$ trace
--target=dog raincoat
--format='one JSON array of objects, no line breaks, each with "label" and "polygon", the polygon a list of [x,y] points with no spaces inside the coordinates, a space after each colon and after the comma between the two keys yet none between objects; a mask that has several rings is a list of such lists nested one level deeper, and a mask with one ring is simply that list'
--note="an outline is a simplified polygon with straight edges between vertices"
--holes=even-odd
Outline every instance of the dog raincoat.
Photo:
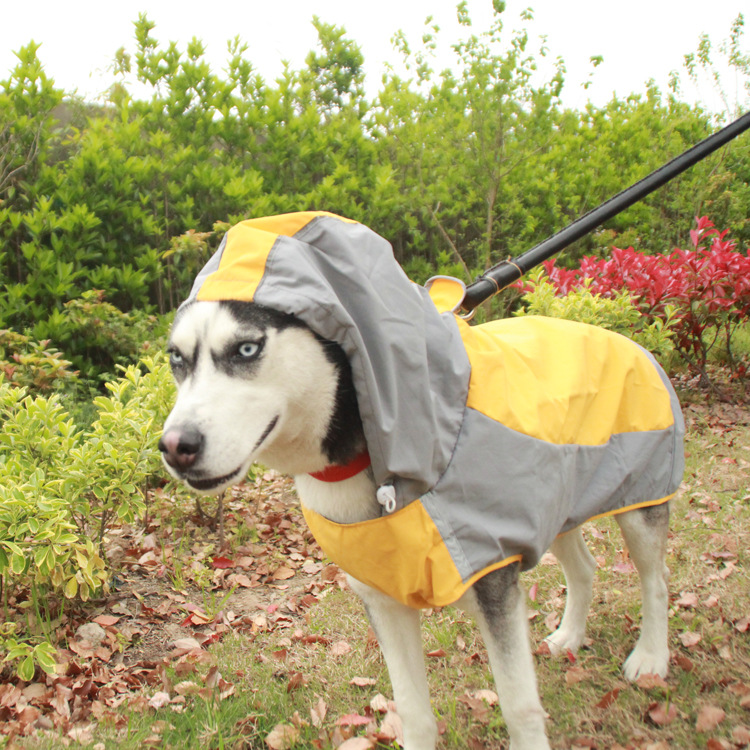
[{"label": "dog raincoat", "polygon": [[651,355],[625,337],[594,327],[567,321],[528,316],[471,326],[455,314],[464,294],[462,282],[438,277],[423,288],[411,282],[395,260],[390,243],[362,225],[328,213],[308,212],[247,220],[232,228],[196,280],[189,299],[250,301],[297,316],[321,337],[338,342],[350,360],[375,483],[395,494],[395,509],[379,518],[352,524],[336,524],[303,507],[313,534],[331,559],[354,577],[413,607],[440,606],[454,602],[483,574],[518,560],[524,570],[534,566],[555,537],[591,518],[667,502],[680,484],[684,466],[682,443],[684,429],[679,405],[668,379]]}]

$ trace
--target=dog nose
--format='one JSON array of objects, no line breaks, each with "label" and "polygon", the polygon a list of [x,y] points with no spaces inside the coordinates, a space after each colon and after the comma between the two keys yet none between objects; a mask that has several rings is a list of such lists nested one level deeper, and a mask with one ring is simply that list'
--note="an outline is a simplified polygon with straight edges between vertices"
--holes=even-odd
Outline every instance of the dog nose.
[{"label": "dog nose", "polygon": [[174,469],[185,470],[195,463],[203,444],[203,436],[199,431],[192,428],[176,429],[167,430],[160,438],[158,446],[166,463]]}]

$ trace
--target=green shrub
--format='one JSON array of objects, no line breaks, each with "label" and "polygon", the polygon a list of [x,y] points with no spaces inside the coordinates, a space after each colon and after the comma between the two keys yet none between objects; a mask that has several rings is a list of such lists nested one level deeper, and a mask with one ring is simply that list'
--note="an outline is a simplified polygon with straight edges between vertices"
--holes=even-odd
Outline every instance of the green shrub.
[{"label": "green shrub", "polygon": [[29,337],[9,330],[0,330],[0,373],[9,384],[28,388],[37,391],[46,391],[60,387],[64,383],[77,380],[77,373],[70,369],[73,363],[65,359],[59,351],[49,346],[50,340],[34,341]]},{"label": "green shrub", "polygon": [[[48,613],[55,602],[76,597],[85,600],[107,587],[108,573],[102,544],[106,531],[114,523],[133,521],[144,509],[144,496],[149,482],[160,466],[157,444],[160,424],[166,418],[172,398],[171,376],[164,358],[144,360],[141,366],[129,366],[119,380],[107,384],[110,396],[96,398],[97,418],[89,429],[80,431],[56,397],[28,396],[25,390],[0,381],[0,576],[7,621],[7,600],[11,591],[29,591],[30,604]],[[19,675],[30,680],[35,664],[45,669],[51,668],[43,634],[14,622],[0,630],[0,652],[5,651],[5,659],[15,661]]]},{"label": "green shrub", "polygon": [[592,293],[587,284],[561,297],[557,295],[556,287],[544,278],[545,270],[539,269],[528,277],[531,288],[521,298],[523,307],[516,311],[515,315],[540,315],[577,321],[606,328],[632,339],[656,356],[666,368],[670,370],[674,347],[672,327],[674,311],[667,307],[666,320],[654,319],[651,323],[633,303],[627,291],[619,292],[608,298]]},{"label": "green shrub", "polygon": [[168,323],[166,319],[135,310],[126,314],[106,300],[103,292],[95,289],[84,292],[78,297],[67,302],[60,311],[55,310],[30,328],[35,337],[52,340],[70,359],[76,368],[95,386],[112,377],[118,366],[127,366],[154,349],[153,342],[164,335]]},{"label": "green shrub", "polygon": [[[714,125],[708,113],[649,87],[646,95],[615,99],[604,107],[573,111],[561,107],[564,66],[559,59],[546,76],[531,75],[546,52],[526,29],[508,33],[498,4],[489,29],[473,31],[465,2],[458,9],[465,37],[453,46],[453,63],[443,71],[431,70],[432,53],[443,41],[431,20],[413,51],[403,34],[395,36],[407,75],[388,70],[374,99],[366,98],[363,54],[342,28],[314,20],[319,42],[298,71],[288,66],[276,81],[265,82],[252,67],[249,47],[233,39],[223,74],[211,70],[198,39],[181,49],[176,43],[160,44],[146,15],[137,18],[132,49],[115,52],[115,83],[105,104],[87,104],[66,96],[45,73],[34,44],[19,51],[19,64],[0,85],[0,327],[51,340],[87,379],[97,380],[115,364],[133,362],[126,329],[142,316],[170,311],[187,296],[196,271],[210,253],[207,235],[215,224],[298,210],[326,209],[365,223],[391,242],[397,258],[418,281],[447,269],[464,279],[530,247],[707,135]],[[742,242],[750,235],[747,138],[738,140],[568,249],[565,256],[571,263],[586,252],[605,253],[611,245],[672,246],[680,240],[675,230],[702,204]],[[119,321],[111,310],[90,310],[92,290],[102,290],[106,303],[132,318]],[[148,93],[135,100],[127,89],[134,78]],[[742,82],[747,80],[747,65],[733,61]]]},{"label": "green shrub", "polygon": [[[148,358],[141,362],[145,369],[134,365],[127,368],[119,380],[105,384],[110,396],[100,396],[93,401],[99,416],[76,446],[70,450],[62,487],[70,502],[71,515],[80,534],[95,537],[100,544],[109,525],[114,522],[131,522],[146,508],[143,501],[150,478],[162,467],[157,444],[161,425],[166,418],[173,398],[172,383],[168,366],[160,356],[159,361]],[[96,467],[97,481],[92,482],[92,467]]]}]

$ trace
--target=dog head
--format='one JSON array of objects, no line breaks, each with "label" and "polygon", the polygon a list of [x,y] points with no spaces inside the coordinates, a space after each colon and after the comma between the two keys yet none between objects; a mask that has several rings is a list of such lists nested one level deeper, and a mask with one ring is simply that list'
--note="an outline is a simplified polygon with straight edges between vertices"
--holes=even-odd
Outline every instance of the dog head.
[{"label": "dog head", "polygon": [[248,302],[189,302],[178,312],[167,347],[178,391],[176,403],[165,424],[159,447],[168,470],[200,494],[216,494],[243,479],[253,462],[259,461],[284,473],[295,474],[320,470],[331,461],[331,434],[334,412],[341,401],[341,355],[296,318]]}]

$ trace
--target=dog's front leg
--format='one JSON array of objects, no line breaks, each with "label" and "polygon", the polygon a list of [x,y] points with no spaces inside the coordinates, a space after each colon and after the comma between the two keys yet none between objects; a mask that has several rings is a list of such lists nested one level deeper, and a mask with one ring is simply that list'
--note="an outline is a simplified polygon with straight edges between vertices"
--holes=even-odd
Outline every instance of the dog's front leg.
[{"label": "dog's front leg", "polygon": [[511,750],[550,750],[545,730],[545,713],[539,699],[533,659],[529,645],[527,615],[524,597],[518,582],[518,565],[513,565],[491,572],[476,582],[458,603],[475,615],[486,645],[491,668],[494,676],[501,708],[509,733]]},{"label": "dog's front leg", "polygon": [[396,706],[403,725],[405,750],[434,750],[437,737],[437,725],[431,707],[427,682],[420,628],[420,615],[419,611],[406,606],[349,576],[350,587],[362,598],[372,627],[378,639],[390,675]]}]

